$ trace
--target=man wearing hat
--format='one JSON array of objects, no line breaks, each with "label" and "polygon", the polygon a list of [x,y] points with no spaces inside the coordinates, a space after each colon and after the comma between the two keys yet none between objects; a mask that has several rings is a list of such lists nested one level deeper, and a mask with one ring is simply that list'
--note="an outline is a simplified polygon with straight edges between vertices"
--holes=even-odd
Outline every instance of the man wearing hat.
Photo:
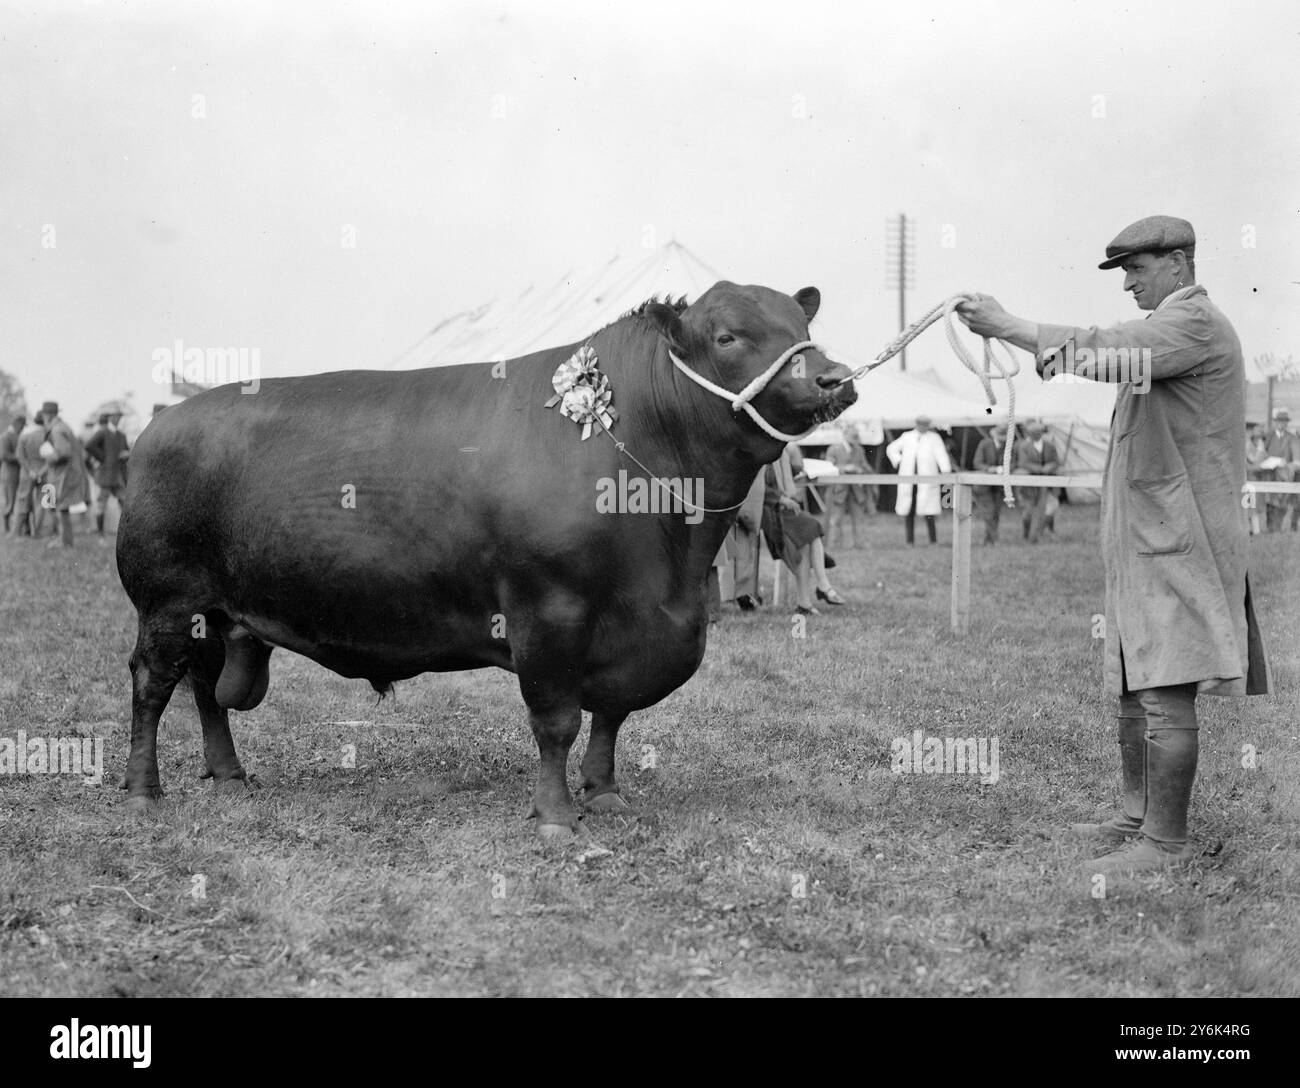
[{"label": "man wearing hat", "polygon": [[[1057,473],[1060,459],[1054,444],[1045,435],[1045,428],[1041,422],[1031,421],[1025,426],[1025,440],[1015,445],[1013,471],[1018,474],[1053,475]],[[1041,539],[1046,519],[1047,489],[1042,487],[1016,488],[1015,501],[1021,512],[1023,535],[1031,544],[1037,544]]]},{"label": "man wearing hat", "polygon": [[[1281,461],[1274,470],[1275,480],[1290,482],[1300,478],[1300,438],[1288,429],[1290,419],[1289,412],[1284,407],[1273,410],[1272,427],[1265,441],[1265,460],[1276,457]],[[1296,532],[1297,520],[1300,516],[1300,496],[1281,494],[1268,494],[1266,502],[1266,528],[1269,532],[1282,530],[1285,524],[1287,508],[1291,509],[1291,529]]]},{"label": "man wearing hat", "polygon": [[[906,432],[886,446],[886,455],[900,475],[934,475],[952,472],[950,458],[942,439],[931,427],[932,420],[926,415],[917,416],[915,429]],[[901,485],[897,487],[896,513],[905,518],[906,541],[910,546],[915,544],[915,517],[918,512],[925,517],[929,542],[934,545],[937,541],[936,517],[941,513],[941,486],[935,482],[916,485]]]},{"label": "man wearing hat", "polygon": [[1122,811],[1104,823],[1075,825],[1104,856],[1090,863],[1090,872],[1128,872],[1165,868],[1194,856],[1188,842],[1187,815],[1198,758],[1197,694],[1244,695],[1268,692],[1267,664],[1254,616],[1246,568],[1247,538],[1241,498],[1245,478],[1244,368],[1240,345],[1232,326],[1195,279],[1195,236],[1190,222],[1165,215],[1132,223],[1108,245],[1102,269],[1124,268],[1123,288],[1148,316],[1106,330],[1036,323],[1011,315],[989,296],[974,295],[957,309],[964,322],[977,334],[1002,338],[1037,356],[1040,375],[1046,368],[1119,384],[1103,485],[1101,539],[1106,578],[1105,687],[1118,697],[1118,734],[1123,782]]},{"label": "man wearing hat", "polygon": [[[981,518],[985,525],[983,545],[996,546],[1004,490],[997,485],[988,486],[977,486],[973,488],[973,497]],[[1002,473],[1005,449],[1008,436],[1008,426],[1001,423],[994,426],[989,436],[982,439],[976,449],[973,459],[973,471],[980,473]]]},{"label": "man wearing hat", "polygon": [[129,453],[129,445],[125,436],[118,428],[121,416],[114,413],[104,413],[99,416],[99,427],[85,445],[85,451],[94,464],[94,476],[98,491],[96,501],[96,525],[99,536],[103,537],[106,511],[110,495],[117,499],[119,512],[123,511],[126,485],[126,458]]},{"label": "man wearing hat", "polygon": [[40,450],[47,466],[45,488],[52,488],[53,507],[58,512],[63,548],[73,548],[71,512],[75,507],[84,511],[88,503],[89,493],[82,443],[70,426],[60,418],[58,403],[50,401],[43,404],[41,411],[45,420],[46,440]]}]

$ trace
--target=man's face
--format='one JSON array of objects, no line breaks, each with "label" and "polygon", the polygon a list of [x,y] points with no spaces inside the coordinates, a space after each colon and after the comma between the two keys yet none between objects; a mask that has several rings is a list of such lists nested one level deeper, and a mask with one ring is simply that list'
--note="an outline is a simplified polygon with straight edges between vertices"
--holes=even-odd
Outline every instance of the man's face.
[{"label": "man's face", "polygon": [[1000,445],[1006,442],[1007,435],[1007,431],[1005,427],[998,426],[994,429],[993,436],[996,443]]},{"label": "man's face", "polygon": [[1153,310],[1176,288],[1180,276],[1179,263],[1169,255],[1159,256],[1149,253],[1137,254],[1125,261],[1122,267],[1126,274],[1123,289],[1131,292],[1138,307],[1144,310]]}]

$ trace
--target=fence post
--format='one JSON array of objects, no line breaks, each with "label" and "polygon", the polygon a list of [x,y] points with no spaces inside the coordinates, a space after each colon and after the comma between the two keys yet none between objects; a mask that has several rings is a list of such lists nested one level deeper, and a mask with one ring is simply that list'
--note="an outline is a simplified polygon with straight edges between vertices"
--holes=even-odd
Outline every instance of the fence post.
[{"label": "fence post", "polygon": [[958,482],[953,485],[952,501],[953,517],[951,619],[952,632],[959,636],[965,636],[968,630],[970,603],[970,569],[972,490],[971,485]]}]

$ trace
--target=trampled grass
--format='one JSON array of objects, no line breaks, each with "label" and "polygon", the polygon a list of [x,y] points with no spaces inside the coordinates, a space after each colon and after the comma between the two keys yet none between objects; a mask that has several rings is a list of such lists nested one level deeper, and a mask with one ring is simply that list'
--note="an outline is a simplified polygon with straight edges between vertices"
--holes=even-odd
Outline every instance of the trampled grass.
[{"label": "trampled grass", "polygon": [[[166,800],[153,817],[126,818],[117,789],[129,736],[128,658],[136,618],[116,579],[111,549],[82,541],[73,553],[0,540],[0,737],[89,735],[106,739],[104,786],[66,775],[0,776],[0,992],[10,995],[1264,995],[1300,995],[1300,789],[1297,589],[1300,536],[1276,535],[1252,541],[1252,576],[1274,670],[1276,694],[1253,700],[1200,699],[1202,754],[1192,818],[1202,857],[1180,873],[1111,881],[1101,899],[1065,826],[1112,810],[1119,786],[1111,700],[1103,695],[1091,617],[1102,608],[1095,507],[1062,508],[1059,539],[1033,548],[1014,540],[972,553],[974,630],[962,641],[948,633],[950,549],[904,546],[899,518],[871,519],[868,550],[837,552],[836,586],[852,603],[812,619],[799,639],[785,610],[727,614],[695,679],[655,708],[631,717],[620,739],[620,779],[638,818],[588,817],[576,845],[543,849],[525,820],[537,760],[513,676],[494,670],[418,678],[378,705],[370,688],[278,651],[269,696],[256,712],[232,716],[241,758],[262,784],[251,801],[216,792],[196,778],[203,765],[197,715],[187,691],[178,690],[159,733]],[[998,738],[1000,777],[891,773],[891,741],[920,729],[928,736]]]}]

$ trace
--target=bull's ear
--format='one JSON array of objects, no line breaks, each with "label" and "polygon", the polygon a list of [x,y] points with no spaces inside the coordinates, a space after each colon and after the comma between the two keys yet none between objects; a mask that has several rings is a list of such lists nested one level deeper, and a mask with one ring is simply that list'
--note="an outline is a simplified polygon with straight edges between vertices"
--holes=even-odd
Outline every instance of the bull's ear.
[{"label": "bull's ear", "polygon": [[803,310],[809,323],[813,320],[820,308],[821,298],[819,290],[814,287],[805,287],[794,294],[793,297]]},{"label": "bull's ear", "polygon": [[678,311],[672,306],[655,301],[646,306],[643,312],[645,317],[649,319],[672,349],[681,355],[684,341],[684,331]]}]

